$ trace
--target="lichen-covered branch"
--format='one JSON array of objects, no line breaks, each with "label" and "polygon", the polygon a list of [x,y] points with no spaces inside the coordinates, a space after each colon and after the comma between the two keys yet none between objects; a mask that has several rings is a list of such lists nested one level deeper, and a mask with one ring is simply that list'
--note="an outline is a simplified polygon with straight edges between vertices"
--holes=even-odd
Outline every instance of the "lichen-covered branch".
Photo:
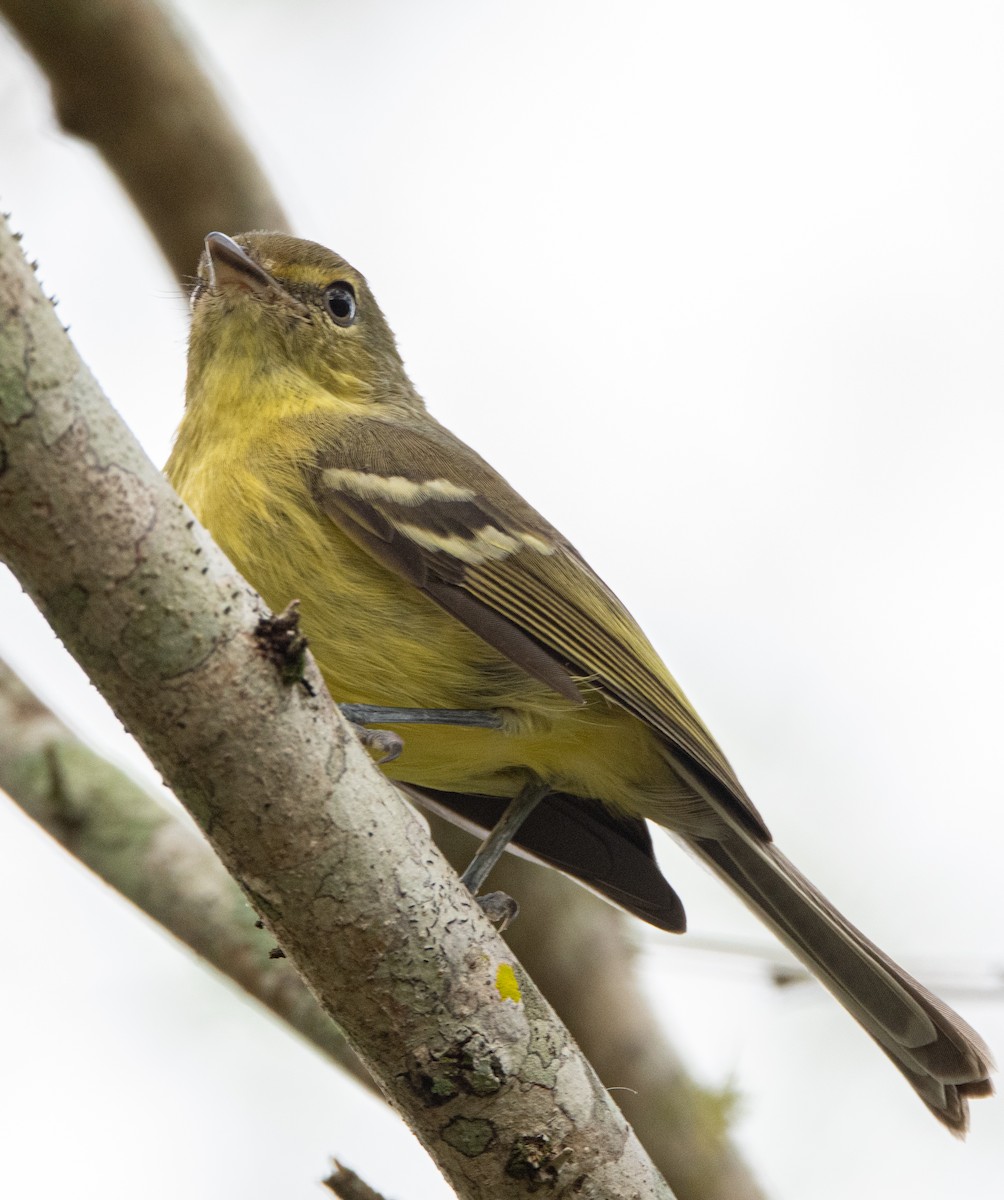
[{"label": "lichen-covered branch", "polygon": [[280,944],[462,1198],[520,1196],[545,1182],[553,1195],[610,1200],[671,1195],[603,1086],[519,964],[432,844],[424,825],[376,770],[333,706],[310,656],[302,684],[285,682],[256,639],[263,605],[167,485],[103,397],[76,353],[5,224],[0,231],[0,554],[199,824]]},{"label": "lichen-covered branch", "polygon": [[49,78],[56,113],[64,130],[92,143],[107,161],[152,229],[179,282],[192,278],[206,232],[215,229],[236,232],[254,228],[287,229],[287,219],[261,168],[198,61],[191,42],[154,0],[0,0],[0,12]]},{"label": "lichen-covered branch", "polygon": [[[727,1136],[734,1105],[729,1096],[710,1092],[696,1084],[665,1037],[637,979],[635,951],[625,915],[570,880],[509,854],[496,866],[491,883],[516,898],[522,915],[507,931],[506,939],[581,1046],[679,1200],[763,1200],[765,1194]],[[471,836],[433,816],[431,825],[438,844],[455,864],[467,865],[475,842]],[[523,913],[539,918],[524,921]]]},{"label": "lichen-covered branch", "polygon": [[340,1029],[319,1007],[310,992],[285,960],[270,957],[275,941],[258,923],[244,896],[204,839],[136,782],[79,741],[4,662],[0,661],[0,787],[33,819],[80,861],[297,1031],[368,1087],[374,1086]]}]

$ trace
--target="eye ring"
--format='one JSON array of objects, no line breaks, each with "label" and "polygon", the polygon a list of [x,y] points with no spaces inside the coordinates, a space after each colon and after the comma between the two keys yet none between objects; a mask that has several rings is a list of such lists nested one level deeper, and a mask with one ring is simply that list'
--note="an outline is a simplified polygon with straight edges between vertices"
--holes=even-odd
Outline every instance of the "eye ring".
[{"label": "eye ring", "polygon": [[339,326],[346,327],[354,324],[357,316],[357,305],[355,291],[350,283],[343,281],[338,281],[331,284],[325,289],[324,296],[325,307],[334,322]]}]

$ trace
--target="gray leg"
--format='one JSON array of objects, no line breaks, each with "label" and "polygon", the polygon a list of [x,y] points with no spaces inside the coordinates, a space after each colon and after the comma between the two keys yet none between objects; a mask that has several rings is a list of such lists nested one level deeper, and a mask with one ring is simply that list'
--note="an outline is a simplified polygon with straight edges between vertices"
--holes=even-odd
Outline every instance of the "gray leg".
[{"label": "gray leg", "polygon": [[471,710],[404,708],[349,704],[340,704],[340,709],[347,720],[356,725],[365,726],[376,724],[435,724],[498,729],[502,727],[502,717],[493,710]]},{"label": "gray leg", "polygon": [[397,734],[389,730],[371,729],[365,726],[349,722],[363,746],[377,755],[376,760],[377,765],[383,765],[398,759],[403,749],[403,739]]},{"label": "gray leg", "polygon": [[[529,784],[511,801],[497,824],[479,848],[474,858],[461,876],[461,881],[476,896],[483,883],[522,824],[549,791],[548,786],[538,781]],[[493,892],[479,898],[479,903],[491,920],[497,922],[503,930],[517,914],[518,907],[513,899],[502,892]]]},{"label": "gray leg", "polygon": [[[384,752],[380,763],[392,761],[401,753],[403,742],[398,735],[389,731],[368,729],[372,724],[433,724],[498,729],[502,728],[502,717],[493,710],[470,710],[402,708],[341,703],[340,711],[356,729],[364,744]],[[522,824],[549,791],[548,786],[537,781],[529,784],[510,802],[498,823],[485,840],[461,877],[461,882],[475,895]],[[503,892],[493,892],[479,898],[478,902],[488,916],[504,930],[517,913],[518,905]]]},{"label": "gray leg", "polygon": [[401,708],[352,704],[339,704],[340,711],[353,726],[364,746],[380,753],[377,763],[381,765],[397,759],[402,751],[404,742],[399,735],[389,730],[369,729],[370,724],[432,724],[501,729],[502,719],[494,710],[468,710]]}]

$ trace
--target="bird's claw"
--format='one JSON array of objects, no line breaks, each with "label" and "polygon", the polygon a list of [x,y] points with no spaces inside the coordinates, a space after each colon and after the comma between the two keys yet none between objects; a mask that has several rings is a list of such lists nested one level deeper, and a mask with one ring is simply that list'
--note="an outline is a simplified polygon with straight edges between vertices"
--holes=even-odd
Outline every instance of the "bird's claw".
[{"label": "bird's claw", "polygon": [[404,743],[402,738],[397,734],[389,730],[375,729],[353,723],[351,723],[354,730],[365,748],[377,755],[376,761],[379,766],[393,761],[399,757],[403,749]]},{"label": "bird's claw", "polygon": [[501,891],[494,891],[481,896],[476,896],[475,900],[486,916],[498,928],[499,932],[503,932],[518,915],[519,905],[511,896]]}]

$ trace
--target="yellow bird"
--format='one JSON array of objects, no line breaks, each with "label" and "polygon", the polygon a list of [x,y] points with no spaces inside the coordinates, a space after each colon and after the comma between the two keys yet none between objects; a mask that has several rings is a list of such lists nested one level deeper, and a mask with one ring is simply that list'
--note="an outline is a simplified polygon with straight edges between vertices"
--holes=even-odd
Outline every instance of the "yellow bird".
[{"label": "yellow bird", "polygon": [[174,486],[240,570],[275,610],[300,600],[303,626],[333,697],[362,723],[380,724],[401,736],[401,753],[384,770],[456,820],[486,830],[504,818],[490,849],[464,877],[474,892],[507,838],[665,930],[684,930],[683,906],[655,865],[645,819],[669,829],[741,897],[873,1037],[941,1122],[960,1135],[968,1125],[968,1098],[990,1094],[991,1055],[971,1027],[864,938],[779,852],[727,760],[636,623],[568,541],[529,505],[478,455],[433,419],[405,372],[391,331],[363,277],[336,254],[314,243],[265,232],[231,238],[210,233],[193,295],[186,410],[166,471]]}]

